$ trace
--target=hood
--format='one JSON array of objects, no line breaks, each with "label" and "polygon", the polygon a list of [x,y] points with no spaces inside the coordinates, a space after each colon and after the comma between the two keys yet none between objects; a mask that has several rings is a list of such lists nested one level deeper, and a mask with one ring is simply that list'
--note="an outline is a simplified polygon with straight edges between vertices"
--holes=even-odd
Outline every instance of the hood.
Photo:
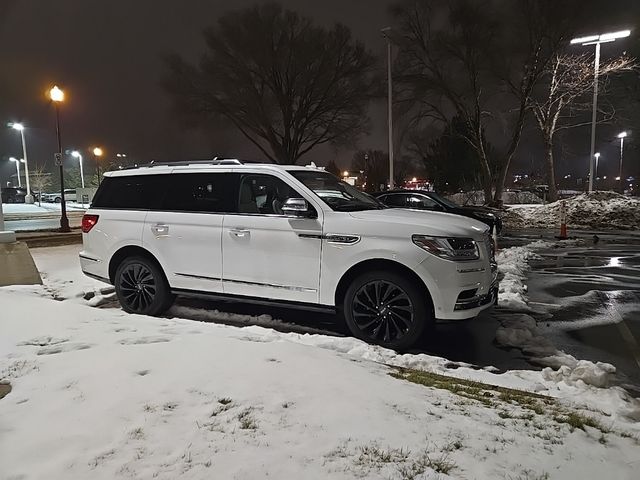
[{"label": "hood", "polygon": [[463,216],[446,213],[395,208],[359,211],[349,213],[354,218],[367,221],[415,227],[412,233],[439,236],[456,236],[471,237],[475,239],[482,239],[484,234],[488,229],[487,225],[479,221]]}]

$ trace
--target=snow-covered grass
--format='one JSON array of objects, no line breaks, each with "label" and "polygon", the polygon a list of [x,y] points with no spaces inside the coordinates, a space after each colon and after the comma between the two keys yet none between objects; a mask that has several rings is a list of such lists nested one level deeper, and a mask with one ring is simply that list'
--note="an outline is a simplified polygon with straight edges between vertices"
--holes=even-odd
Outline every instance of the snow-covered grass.
[{"label": "snow-covered grass", "polygon": [[[40,206],[37,201],[33,204],[20,203],[12,204],[3,204],[2,206],[4,215],[15,216],[21,216],[19,215],[29,216],[41,214],[49,214],[53,212],[59,212],[61,208],[60,203],[52,203],[42,202]],[[66,202],[66,209],[72,211],[85,211],[88,205],[84,205],[73,202]]]},{"label": "snow-covered grass", "polygon": [[447,478],[634,478],[639,464],[640,426],[630,419],[638,405],[618,388],[597,388],[546,369],[542,371],[511,371],[499,374],[462,365],[452,370],[447,359],[426,355],[402,355],[349,338],[279,332],[256,326],[242,328],[175,318],[156,318],[126,314],[116,308],[93,308],[81,295],[101,285],[82,277],[76,262],[77,246],[33,250],[37,265],[45,274],[43,287],[1,287],[0,379],[11,383],[12,391],[0,401],[0,478],[110,479],[117,477],[148,478],[319,478],[424,479]]},{"label": "snow-covered grass", "polygon": [[[532,192],[520,191],[505,191],[502,195],[502,200],[504,204],[542,204],[543,200],[538,196]],[[470,191],[468,192],[461,192],[448,196],[449,199],[461,205],[481,205],[485,204],[484,191]]]},{"label": "snow-covered grass", "polygon": [[[640,229],[640,198],[626,196],[613,192],[595,192],[590,194],[584,194],[565,200],[567,215],[567,225],[569,229],[575,228],[580,229],[588,228],[593,229]],[[503,219],[507,228],[559,228],[561,217],[561,207],[563,200],[539,207],[510,207]]]}]

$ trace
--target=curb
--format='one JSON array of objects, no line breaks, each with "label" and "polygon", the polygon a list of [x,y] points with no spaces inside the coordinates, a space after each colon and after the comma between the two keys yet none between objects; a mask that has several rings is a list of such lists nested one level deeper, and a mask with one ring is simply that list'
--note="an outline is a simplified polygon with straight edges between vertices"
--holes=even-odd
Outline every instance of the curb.
[{"label": "curb", "polygon": [[51,232],[23,232],[25,233],[16,232],[16,236],[18,241],[26,243],[29,248],[58,246],[82,243],[82,234],[80,230],[67,233]]}]

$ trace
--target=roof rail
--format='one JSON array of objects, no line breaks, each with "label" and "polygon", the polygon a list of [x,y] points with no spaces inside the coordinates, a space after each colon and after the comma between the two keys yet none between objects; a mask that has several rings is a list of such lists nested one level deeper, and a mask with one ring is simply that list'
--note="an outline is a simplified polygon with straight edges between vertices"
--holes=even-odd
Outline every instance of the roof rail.
[{"label": "roof rail", "polygon": [[140,168],[149,168],[159,166],[175,166],[198,165],[243,165],[249,163],[265,163],[260,161],[242,160],[231,158],[222,158],[214,157],[213,159],[207,160],[188,160],[166,161],[154,161],[144,164],[138,164],[127,166],[119,167],[119,170],[126,170]]}]

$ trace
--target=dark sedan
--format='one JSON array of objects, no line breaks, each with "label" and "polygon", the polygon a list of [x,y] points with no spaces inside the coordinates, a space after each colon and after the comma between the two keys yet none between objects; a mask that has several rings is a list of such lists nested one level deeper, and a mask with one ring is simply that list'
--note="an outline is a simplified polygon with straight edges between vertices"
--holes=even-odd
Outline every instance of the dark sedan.
[{"label": "dark sedan", "polygon": [[404,208],[445,212],[468,217],[482,222],[488,225],[493,233],[494,229],[498,235],[502,228],[502,221],[497,210],[485,207],[469,206],[460,206],[441,196],[434,192],[419,190],[392,190],[372,194],[385,205],[392,208]]},{"label": "dark sedan", "polygon": [[1,189],[1,195],[2,203],[25,203],[26,189],[19,187],[5,187]]}]

